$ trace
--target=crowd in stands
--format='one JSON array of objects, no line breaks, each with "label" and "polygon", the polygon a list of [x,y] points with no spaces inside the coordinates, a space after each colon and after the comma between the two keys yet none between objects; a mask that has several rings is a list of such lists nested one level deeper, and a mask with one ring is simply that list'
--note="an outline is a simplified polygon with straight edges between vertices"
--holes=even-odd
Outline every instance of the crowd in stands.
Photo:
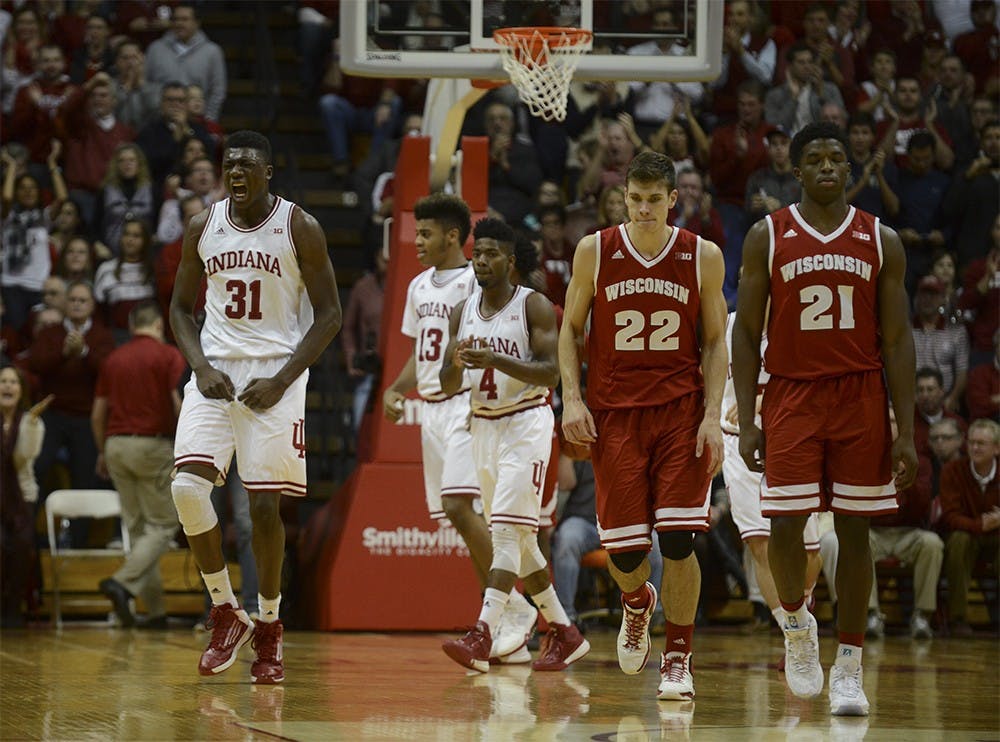
[{"label": "crowd in stands", "polygon": [[[906,249],[919,382],[936,381],[938,402],[917,402],[917,426],[929,430],[920,454],[931,475],[918,481],[926,507],[908,509],[913,525],[942,532],[961,528],[994,544],[999,528],[995,455],[991,477],[978,481],[984,497],[963,499],[958,507],[981,507],[962,516],[942,514],[945,463],[964,454],[976,420],[996,420],[1000,411],[1000,120],[1000,30],[993,0],[849,0],[803,3],[726,0],[722,74],[711,83],[573,82],[565,122],[548,124],[527,114],[510,85],[492,91],[469,111],[462,132],[489,138],[489,209],[533,239],[541,259],[532,280],[555,304],[563,303],[577,241],[586,233],[626,221],[624,173],[633,155],[646,148],[670,154],[677,166],[678,203],[671,222],[718,243],[726,259],[726,300],[734,303],[744,235],[754,221],[799,199],[788,142],[800,128],[819,119],[836,122],[849,140],[850,203],[875,214],[898,232]],[[193,215],[223,197],[218,168],[228,76],[222,49],[199,28],[204,3],[77,0],[73,2],[0,2],[2,45],[2,342],[0,366],[15,365],[25,378],[25,399],[55,398],[42,415],[47,431],[35,466],[44,501],[48,467],[58,459],[69,464],[72,487],[95,484],[95,449],[88,418],[101,360],[126,339],[129,310],[150,298],[167,310],[184,227]],[[353,77],[340,69],[337,0],[303,0],[297,4],[301,89],[315,100],[333,164],[331,186],[357,191],[370,245],[381,244],[381,223],[392,213],[393,171],[402,138],[421,131],[428,80]],[[359,417],[374,379],[383,266],[351,298],[342,338],[351,376],[364,387],[354,414]],[[672,0],[595,0],[595,13],[617,13],[627,29],[674,31],[684,3]],[[453,27],[454,4],[444,0],[384,4],[411,27]],[[655,41],[614,50],[624,54],[678,54],[674,42]],[[401,36],[406,48],[449,49],[447,36]],[[940,455],[935,436],[953,436],[951,454]]]}]

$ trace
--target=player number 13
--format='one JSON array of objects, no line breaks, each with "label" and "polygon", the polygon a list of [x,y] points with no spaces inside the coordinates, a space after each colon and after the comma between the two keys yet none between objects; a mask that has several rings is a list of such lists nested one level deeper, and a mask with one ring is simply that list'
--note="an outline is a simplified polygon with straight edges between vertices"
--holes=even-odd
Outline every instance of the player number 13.
[{"label": "player number 13", "polygon": [[[813,285],[805,287],[800,290],[800,302],[806,305],[802,310],[800,317],[800,328],[805,331],[814,330],[829,330],[834,328],[834,319],[833,312],[829,311],[834,303],[833,290],[827,285]],[[845,285],[836,286],[839,299],[840,317],[837,329],[854,329],[855,325],[853,302],[853,286]]]}]

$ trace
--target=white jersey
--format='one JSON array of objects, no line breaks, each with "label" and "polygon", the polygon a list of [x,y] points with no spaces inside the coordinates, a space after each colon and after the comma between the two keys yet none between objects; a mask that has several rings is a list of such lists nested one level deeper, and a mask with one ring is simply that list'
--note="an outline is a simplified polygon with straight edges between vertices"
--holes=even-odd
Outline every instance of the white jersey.
[{"label": "white jersey", "polygon": [[[532,360],[526,305],[527,297],[535,292],[528,288],[517,286],[508,304],[488,318],[481,313],[482,294],[478,293],[467,301],[463,309],[458,340],[469,338],[484,339],[495,353],[506,355],[524,361]],[[465,369],[471,383],[471,407],[474,416],[494,418],[547,403],[549,388],[530,384],[510,376],[494,368],[484,369]]]},{"label": "white jersey", "polygon": [[[727,412],[736,405],[736,395],[733,381],[732,364],[732,337],[736,314],[733,312],[728,315],[725,334],[729,363],[726,382],[721,404],[721,427],[724,432],[735,435],[739,434],[738,425],[729,423],[726,419]],[[758,381],[758,389],[764,386],[770,378],[762,363]],[[767,346],[766,332],[762,337],[761,344],[761,356],[762,360]],[[759,412],[755,417],[756,425],[762,425]]]},{"label": "white jersey", "polygon": [[274,208],[257,227],[246,229],[236,226],[229,217],[229,198],[213,205],[198,247],[207,277],[206,318],[201,334],[202,347],[206,358],[261,358],[291,355],[312,323],[311,306],[304,285],[291,232],[291,217],[296,205],[275,195]]},{"label": "white jersey", "polygon": [[[440,272],[432,268],[417,275],[409,284],[401,329],[403,334],[415,340],[415,367],[418,393],[425,400],[437,401],[446,398],[441,388],[439,376],[443,361],[443,355],[449,341],[450,330],[449,324],[452,311],[457,304],[470,296],[477,287],[473,268],[469,264],[464,267]],[[465,391],[468,387],[464,385],[461,391]]]}]

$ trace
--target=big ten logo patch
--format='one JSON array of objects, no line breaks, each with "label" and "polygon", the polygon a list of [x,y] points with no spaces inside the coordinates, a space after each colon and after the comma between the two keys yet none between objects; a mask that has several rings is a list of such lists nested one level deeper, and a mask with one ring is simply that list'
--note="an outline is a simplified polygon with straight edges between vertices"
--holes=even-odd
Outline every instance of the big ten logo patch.
[{"label": "big ten logo patch", "polygon": [[396,422],[397,425],[414,425],[418,426],[422,424],[422,414],[426,403],[422,399],[407,398],[403,400],[403,414]]},{"label": "big ten logo patch", "polygon": [[298,451],[298,457],[304,460],[306,452],[306,444],[304,420],[300,418],[298,421],[293,422],[292,441],[293,448]]}]

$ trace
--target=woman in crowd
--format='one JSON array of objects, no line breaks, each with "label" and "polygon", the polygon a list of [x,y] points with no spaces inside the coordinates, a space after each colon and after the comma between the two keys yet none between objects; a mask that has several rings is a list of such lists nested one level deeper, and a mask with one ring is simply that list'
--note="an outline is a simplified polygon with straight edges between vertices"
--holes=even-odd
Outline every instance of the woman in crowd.
[{"label": "woman in crowd", "polygon": [[45,428],[40,416],[52,399],[51,395],[29,409],[26,387],[19,372],[13,366],[5,366],[0,371],[0,535],[0,626],[7,628],[23,627],[25,623],[25,600],[30,576],[36,572],[34,544],[34,503],[39,495],[34,472],[34,462],[41,450]]},{"label": "woman in crowd", "polygon": [[47,206],[43,203],[40,183],[28,173],[17,175],[16,163],[6,150],[0,152],[5,170],[2,192],[2,264],[0,268],[0,287],[3,293],[6,313],[5,320],[18,330],[23,327],[33,306],[41,301],[42,285],[52,270],[52,257],[49,241],[49,234],[52,217],[68,195],[65,182],[57,165],[61,149],[58,140],[54,140],[48,160],[53,186],[54,201]]},{"label": "woman in crowd", "polygon": [[111,329],[119,343],[128,338],[128,315],[132,308],[141,301],[156,298],[151,233],[145,221],[131,218],[124,223],[119,248],[119,257],[102,263],[97,270],[94,283],[94,296],[103,313],[107,327]]},{"label": "woman in crowd", "polygon": [[94,221],[98,238],[116,254],[125,223],[130,220],[142,220],[149,226],[155,223],[156,217],[153,188],[147,161],[145,155],[137,145],[125,142],[117,147],[108,168],[102,188],[98,195]]},{"label": "woman in crowd", "polygon": [[74,281],[83,280],[93,283],[96,269],[96,258],[95,249],[90,241],[82,235],[75,235],[68,240],[59,255],[52,273],[65,279],[68,284]]}]

